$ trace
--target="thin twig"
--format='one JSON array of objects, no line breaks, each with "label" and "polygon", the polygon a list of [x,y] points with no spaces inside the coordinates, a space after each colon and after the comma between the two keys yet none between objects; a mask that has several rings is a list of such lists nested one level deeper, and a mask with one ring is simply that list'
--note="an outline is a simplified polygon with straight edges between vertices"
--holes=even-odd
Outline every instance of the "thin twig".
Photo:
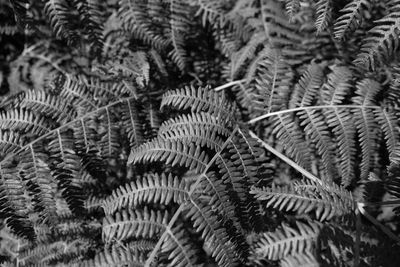
[{"label": "thin twig", "polygon": [[274,148],[259,138],[253,131],[249,131],[251,137],[255,138],[259,142],[260,142],[263,147],[275,155],[279,158],[298,171],[302,174],[307,178],[321,185],[322,185],[322,181],[314,175],[302,167]]},{"label": "thin twig", "polygon": [[238,80],[232,81],[228,83],[222,85],[215,88],[214,87],[215,92],[216,90],[217,92],[229,87],[239,84],[240,84],[246,81],[246,79],[241,79],[243,80]]},{"label": "thin twig", "polygon": [[400,244],[400,238],[398,237],[391,231],[377,220],[366,211],[363,203],[357,203],[357,207],[360,213],[364,216],[372,223],[385,233],[389,238],[395,241],[399,244]]}]

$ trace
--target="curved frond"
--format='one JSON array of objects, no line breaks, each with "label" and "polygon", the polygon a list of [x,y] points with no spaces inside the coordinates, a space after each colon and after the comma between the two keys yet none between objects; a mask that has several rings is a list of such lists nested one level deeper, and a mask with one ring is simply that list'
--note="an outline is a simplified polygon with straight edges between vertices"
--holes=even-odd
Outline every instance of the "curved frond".
[{"label": "curved frond", "polygon": [[76,32],[71,29],[69,21],[69,17],[71,10],[69,10],[68,5],[62,0],[50,0],[46,2],[44,10],[50,21],[51,26],[54,31],[58,37],[65,39],[73,45],[77,43],[79,38]]},{"label": "curved frond", "polygon": [[332,6],[331,0],[319,0],[316,4],[316,16],[317,16],[315,24],[317,30],[317,34],[321,34],[327,27],[330,22],[331,22],[332,10],[331,4]]},{"label": "curved frond", "polygon": [[368,69],[375,69],[375,66],[379,65],[390,60],[390,59],[395,53],[398,47],[398,32],[400,29],[400,22],[399,15],[400,17],[399,4],[397,1],[393,1],[397,3],[393,8],[389,10],[389,14],[381,19],[375,22],[376,26],[369,31],[367,36],[364,40],[361,50],[356,59],[355,64],[363,66]]},{"label": "curved frond", "polygon": [[165,227],[168,223],[169,216],[168,212],[154,211],[146,208],[143,210],[122,210],[113,215],[106,216],[103,221],[102,234],[103,241],[107,243],[114,242],[119,242],[133,237],[137,238],[142,237],[149,239],[158,235],[164,231]]},{"label": "curved frond", "polygon": [[132,150],[128,160],[128,164],[133,164],[141,162],[148,162],[161,161],[166,163],[164,164],[170,164],[173,166],[178,165],[188,167],[188,168],[197,170],[199,172],[205,168],[208,162],[208,157],[205,153],[201,148],[192,143],[193,144],[186,144],[179,141],[173,140],[165,140],[159,137],[150,142],[142,144],[142,145]]},{"label": "curved frond", "polygon": [[189,190],[188,186],[185,180],[174,177],[171,174],[167,176],[164,174],[159,175],[155,174],[156,175],[149,175],[125,185],[121,186],[113,191],[112,194],[105,199],[102,206],[106,214],[112,214],[116,211],[125,208],[130,208],[135,207],[142,203],[159,203],[167,206],[171,201],[180,204],[187,200],[189,196],[188,194]]},{"label": "curved frond", "polygon": [[163,96],[160,108],[165,108],[166,106],[170,106],[175,108],[179,110],[183,110],[190,109],[194,113],[203,111],[208,112],[217,117],[220,116],[223,118],[228,118],[233,120],[234,114],[234,109],[230,103],[226,99],[224,95],[216,92],[208,88],[200,87],[197,89],[192,86],[180,89],[168,91]]},{"label": "curved frond", "polygon": [[361,22],[363,18],[362,13],[370,8],[370,0],[353,0],[349,3],[340,11],[343,14],[338,18],[337,18],[334,26],[334,30],[335,38],[339,39],[343,39],[347,33],[355,31]]}]

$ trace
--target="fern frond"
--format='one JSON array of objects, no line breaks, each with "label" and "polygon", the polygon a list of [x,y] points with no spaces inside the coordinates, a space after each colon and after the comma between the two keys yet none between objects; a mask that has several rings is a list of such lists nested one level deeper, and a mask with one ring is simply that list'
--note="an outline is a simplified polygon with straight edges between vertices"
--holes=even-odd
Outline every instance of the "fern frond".
[{"label": "fern frond", "polygon": [[281,54],[276,50],[266,53],[266,59],[261,63],[262,67],[258,76],[255,80],[256,84],[256,89],[262,100],[267,113],[273,111],[282,109],[286,103],[291,82],[292,77],[292,73],[288,65],[284,61]]},{"label": "fern frond", "polygon": [[293,114],[284,114],[278,115],[273,119],[273,132],[283,145],[289,156],[295,159],[300,165],[306,169],[310,169],[311,163],[310,155],[308,147],[308,143],[305,139],[304,135],[301,128],[295,123],[293,118]]},{"label": "fern frond", "polygon": [[376,26],[369,31],[367,36],[364,40],[361,50],[354,62],[357,66],[358,65],[362,66],[368,69],[375,69],[375,66],[378,66],[386,62],[391,61],[391,58],[395,53],[398,47],[397,34],[400,29],[400,21],[399,19],[400,13],[398,5],[399,5],[398,1],[394,1],[395,3],[393,7],[389,9],[389,14],[381,19],[377,20],[375,23]]},{"label": "fern frond", "polygon": [[185,217],[189,218],[193,221],[193,225],[197,232],[201,232],[201,235],[205,242],[210,248],[212,255],[217,263],[221,266],[232,266],[238,259],[235,253],[234,244],[230,242],[229,237],[226,231],[222,225],[218,222],[217,218],[213,213],[210,207],[198,202],[191,199],[191,201],[185,203],[184,207],[185,213]]},{"label": "fern frond", "polygon": [[170,55],[173,60],[182,71],[186,71],[186,64],[187,58],[186,52],[184,47],[185,43],[185,38],[184,33],[187,31],[185,30],[190,23],[188,16],[187,18],[188,12],[188,7],[185,1],[179,0],[170,0],[170,22],[171,28],[170,33],[170,37],[173,49],[170,53]]},{"label": "fern frond", "polygon": [[[314,211],[317,219],[321,221],[328,220],[334,217],[351,213],[354,209],[354,204],[351,196],[346,190],[326,185],[322,187],[310,182],[301,181],[289,184],[288,186],[276,186],[274,185],[270,188],[267,187],[262,189],[254,188],[250,191],[257,199],[267,201],[266,206],[288,211],[293,210],[300,214]],[[333,187],[335,191],[331,189]]]},{"label": "fern frond", "polygon": [[158,235],[163,231],[168,223],[169,216],[168,212],[163,213],[160,211],[156,211],[145,208],[144,210],[122,210],[113,215],[105,217],[103,221],[102,234],[103,241],[107,243],[114,242],[119,242],[134,237],[136,238],[143,237],[148,239]]},{"label": "fern frond", "polygon": [[4,111],[0,112],[0,129],[16,131],[20,133],[31,133],[37,135],[45,134],[51,130],[49,123],[43,117],[36,115],[32,112],[28,110],[22,109],[10,109],[12,110]]},{"label": "fern frond", "polygon": [[300,8],[300,0],[286,0],[286,11],[291,21],[293,18],[298,12]]},{"label": "fern frond", "polygon": [[23,140],[18,133],[14,131],[0,130],[0,159],[2,158],[9,153],[12,153],[22,148],[23,142]]},{"label": "fern frond", "polygon": [[339,39],[343,39],[346,34],[350,32],[354,32],[357,28],[361,22],[363,17],[361,13],[370,8],[370,0],[353,0],[349,3],[340,11],[342,14],[338,19],[337,17],[334,27],[334,32],[335,38]]},{"label": "fern frond", "polygon": [[231,79],[235,79],[245,66],[245,63],[255,55],[258,47],[263,44],[266,40],[266,36],[265,33],[260,32],[253,35],[246,45],[236,52],[235,52],[231,55],[231,59],[229,68],[229,78]]},{"label": "fern frond", "polygon": [[214,132],[222,136],[227,137],[229,136],[231,131],[230,127],[228,127],[227,122],[218,117],[213,116],[208,113],[200,112],[201,113],[183,114],[175,118],[170,119],[167,121],[163,122],[158,131],[159,136],[165,133],[179,129],[182,127],[195,127],[207,129],[207,131]]},{"label": "fern frond", "polygon": [[226,221],[232,221],[234,226],[238,230],[242,231],[242,226],[241,226],[237,217],[235,213],[235,206],[230,199],[229,195],[229,191],[227,186],[223,184],[223,180],[220,180],[217,178],[215,173],[211,172],[204,175],[201,181],[199,186],[201,191],[204,192],[203,198],[208,201],[208,204],[212,206],[222,217]]},{"label": "fern frond", "polygon": [[179,141],[171,140],[165,140],[159,137],[149,142],[144,144],[132,150],[128,160],[128,164],[133,164],[141,162],[146,162],[161,161],[166,163],[164,164],[170,164],[173,166],[178,165],[187,167],[191,169],[194,169],[200,172],[205,168],[209,160],[205,152],[201,150],[201,148],[192,143],[193,144],[185,144]]},{"label": "fern frond", "polygon": [[209,88],[205,87],[200,87],[196,89],[192,86],[166,92],[163,97],[160,107],[162,109],[167,106],[173,107],[179,110],[183,110],[190,109],[194,113],[198,113],[202,111],[210,113],[216,117],[220,116],[225,119],[229,119],[233,121],[234,115],[234,107],[228,102],[223,94],[220,94]]},{"label": "fern frond", "polygon": [[142,126],[140,123],[139,116],[139,111],[137,107],[136,103],[133,99],[129,99],[124,102],[121,120],[128,137],[131,147],[134,147],[139,145],[143,143],[144,141],[143,131]]},{"label": "fern frond", "polygon": [[102,155],[110,158],[114,156],[118,153],[120,145],[119,140],[119,128],[116,122],[115,115],[107,106],[105,112],[100,115],[100,119],[104,122],[102,126],[105,127],[99,132],[103,133],[102,137],[100,141],[101,151]]},{"label": "fern frond", "polygon": [[289,103],[289,108],[293,108],[307,106],[311,106],[316,97],[321,86],[323,82],[323,67],[321,64],[311,63],[307,68],[307,69],[302,76],[296,85],[294,92]]},{"label": "fern frond", "polygon": [[334,155],[332,149],[333,145],[329,133],[328,127],[324,121],[325,119],[322,113],[316,110],[303,110],[297,113],[301,121],[300,125],[305,127],[304,130],[305,132],[315,144],[318,152],[322,159],[322,163],[326,171],[327,177],[332,180],[335,176],[336,170],[334,163]]},{"label": "fern frond", "polygon": [[120,187],[114,190],[111,195],[106,198],[103,203],[102,206],[107,215],[113,214],[116,211],[124,208],[135,207],[143,203],[159,203],[167,206],[171,201],[180,204],[187,200],[189,196],[188,194],[189,190],[188,185],[183,179],[181,180],[177,177],[173,177],[170,173],[167,177],[164,173],[160,175],[155,174],[147,176]]},{"label": "fern frond", "polygon": [[399,129],[397,125],[396,120],[393,115],[393,114],[384,109],[380,109],[382,110],[374,110],[374,113],[379,124],[382,129],[386,143],[386,147],[387,147],[389,153],[389,157],[392,157],[399,139]]},{"label": "fern frond", "polygon": [[284,224],[273,232],[263,233],[255,246],[255,253],[270,260],[284,259],[286,256],[307,253],[312,253],[315,247],[315,243],[317,240],[321,226],[317,223],[308,223],[308,224],[296,222],[296,229]]},{"label": "fern frond", "polygon": [[168,236],[167,240],[163,242],[161,249],[162,252],[168,253],[168,258],[170,261],[169,266],[185,267],[186,266],[201,266],[196,263],[199,261],[198,256],[198,250],[193,244],[188,236],[188,233],[184,229],[179,227],[175,227],[168,232]]},{"label": "fern frond", "polygon": [[196,13],[196,17],[197,16],[201,15],[203,25],[205,26],[208,21],[211,24],[216,23],[219,27],[223,28],[228,22],[228,19],[224,13],[224,11],[220,1],[211,0],[211,1],[200,0],[196,0],[196,4],[198,5],[198,9]]},{"label": "fern frond", "polygon": [[192,142],[200,146],[205,146],[216,151],[220,150],[223,143],[223,140],[218,135],[223,131],[228,136],[228,130],[224,127],[224,123],[220,119],[216,118],[208,113],[194,113],[187,116],[183,115],[175,119],[164,122],[158,132],[158,136],[165,140],[178,140],[189,145]]},{"label": "fern frond", "polygon": [[354,127],[354,122],[352,114],[349,110],[345,109],[334,109],[334,112],[330,111],[326,111],[325,113],[327,120],[327,124],[333,129],[333,133],[335,134],[338,147],[337,153],[339,157],[340,168],[341,178],[341,182],[343,186],[348,186],[352,181],[355,175],[354,170],[354,166],[356,150],[355,136],[356,130]]},{"label": "fern frond", "polygon": [[374,118],[375,117],[373,110],[363,107],[366,106],[376,104],[374,99],[381,89],[380,85],[375,81],[369,79],[365,79],[357,83],[356,88],[357,86],[356,95],[353,99],[355,103],[361,106],[361,109],[353,109],[355,127],[356,126],[360,142],[361,150],[362,157],[361,158],[360,168],[361,172],[360,176],[363,180],[367,178],[370,170],[373,165],[373,152],[376,148],[376,143],[377,137],[376,130],[378,125]]},{"label": "fern frond", "polygon": [[351,87],[351,83],[352,73],[349,68],[335,65],[331,68],[332,72],[328,76],[328,81],[324,86],[321,93],[323,102],[330,105],[341,104],[349,92]]},{"label": "fern frond", "polygon": [[147,9],[145,1],[123,0],[120,3],[120,8],[118,12],[118,17],[120,17],[124,28],[135,35],[140,39],[150,44],[159,50],[163,50],[170,44],[170,40],[166,38],[159,32],[157,28],[154,28],[151,18],[147,16],[146,17]]},{"label": "fern frond", "polygon": [[44,116],[50,117],[56,121],[61,124],[68,121],[72,120],[76,116],[75,111],[68,102],[63,101],[62,99],[52,95],[50,95],[44,91],[29,90],[21,97],[20,106],[23,108],[34,111]]},{"label": "fern frond", "polygon": [[57,37],[65,39],[74,46],[78,42],[79,38],[77,34],[70,27],[69,18],[70,20],[70,11],[66,3],[62,0],[50,0],[46,2],[44,10],[47,16],[50,21],[51,27],[56,33]]},{"label": "fern frond", "polygon": [[293,254],[286,257],[282,259],[280,263],[282,267],[319,267],[320,265],[316,258],[313,254],[309,252],[304,252],[306,253],[297,254]]},{"label": "fern frond", "polygon": [[79,0],[72,1],[76,7],[81,17],[81,21],[84,27],[85,31],[88,35],[90,43],[93,49],[95,54],[98,55],[102,49],[103,45],[103,36],[102,34],[103,30],[101,24],[101,16],[100,7],[98,2],[94,0],[87,0],[83,1]]},{"label": "fern frond", "polygon": [[96,256],[92,259],[84,261],[75,265],[81,267],[102,267],[117,266],[121,266],[128,265],[134,267],[144,267],[145,259],[142,254],[138,253],[133,253],[129,250],[124,249],[117,245],[115,245],[110,248],[106,248],[102,251],[95,255]]},{"label": "fern frond", "polygon": [[79,164],[79,158],[74,150],[74,146],[73,139],[70,132],[57,130],[55,137],[49,144],[49,150],[51,154],[50,160],[52,161],[52,165],[50,166],[53,172],[53,175],[57,181],[58,185],[61,189],[62,195],[66,200],[70,209],[75,213],[79,214],[84,212],[83,205],[83,194],[81,186],[78,181],[80,165]]},{"label": "fern frond", "polygon": [[55,219],[56,215],[56,209],[55,202],[57,187],[57,183],[51,174],[50,169],[46,161],[48,161],[48,156],[44,153],[40,151],[36,146],[30,145],[28,149],[21,153],[21,168],[22,172],[27,180],[30,181],[36,190],[34,192],[39,201],[40,206],[44,209],[44,213],[45,217],[50,219],[51,221]]},{"label": "fern frond", "polygon": [[316,13],[317,19],[316,17],[315,25],[317,30],[317,34],[321,34],[327,27],[331,20],[331,15],[332,9],[331,4],[332,6],[331,0],[319,0],[316,4]]},{"label": "fern frond", "polygon": [[34,230],[32,224],[28,219],[28,214],[33,210],[31,197],[24,192],[28,192],[27,183],[23,181],[21,176],[15,172],[15,164],[3,163],[0,166],[0,177],[1,181],[0,192],[0,208],[2,217],[5,218],[5,224],[18,236],[30,240],[34,240],[35,236]]}]

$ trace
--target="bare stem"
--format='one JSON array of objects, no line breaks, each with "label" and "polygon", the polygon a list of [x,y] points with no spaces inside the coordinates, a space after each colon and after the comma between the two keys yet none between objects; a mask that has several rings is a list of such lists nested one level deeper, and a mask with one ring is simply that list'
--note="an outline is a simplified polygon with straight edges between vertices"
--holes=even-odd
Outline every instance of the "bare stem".
[{"label": "bare stem", "polygon": [[217,92],[227,88],[235,85],[240,84],[246,81],[246,79],[241,79],[243,80],[238,80],[232,81],[228,83],[222,85],[215,88],[214,87],[215,92],[216,90]]}]

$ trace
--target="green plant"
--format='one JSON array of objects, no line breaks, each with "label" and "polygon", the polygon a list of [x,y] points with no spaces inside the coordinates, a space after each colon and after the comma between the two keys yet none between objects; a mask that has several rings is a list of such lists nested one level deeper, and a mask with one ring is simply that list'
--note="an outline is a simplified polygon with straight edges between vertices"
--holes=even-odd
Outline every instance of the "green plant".
[{"label": "green plant", "polygon": [[396,1],[279,0],[189,0],[53,1],[0,0],[0,93],[0,238],[0,260],[4,266],[396,266],[400,261],[396,252],[400,246],[399,217],[400,203],[399,88],[400,70],[397,59],[400,3]]}]

